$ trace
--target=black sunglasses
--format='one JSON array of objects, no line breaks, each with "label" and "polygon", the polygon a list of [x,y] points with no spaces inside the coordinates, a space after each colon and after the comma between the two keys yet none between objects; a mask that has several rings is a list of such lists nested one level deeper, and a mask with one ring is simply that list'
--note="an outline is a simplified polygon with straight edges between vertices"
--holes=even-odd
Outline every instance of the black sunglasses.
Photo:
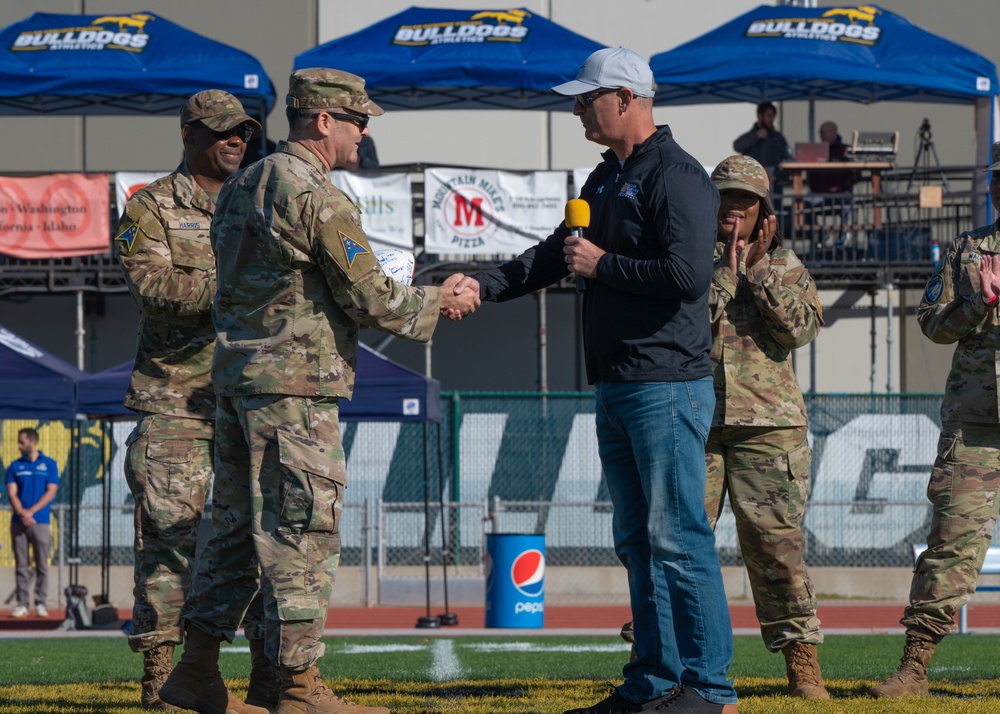
[{"label": "black sunglasses", "polygon": [[587,108],[591,106],[594,100],[600,96],[619,91],[616,89],[598,89],[587,93],[575,96],[576,103],[582,107]]},{"label": "black sunglasses", "polygon": [[354,122],[358,127],[362,133],[367,127],[371,116],[367,115],[362,116],[342,113],[334,113],[326,112],[332,117],[339,120]]},{"label": "black sunglasses", "polygon": [[254,127],[250,124],[245,122],[228,130],[222,131],[216,131],[202,124],[207,130],[213,134],[217,141],[223,141],[235,136],[241,139],[244,143],[248,143],[254,134]]}]

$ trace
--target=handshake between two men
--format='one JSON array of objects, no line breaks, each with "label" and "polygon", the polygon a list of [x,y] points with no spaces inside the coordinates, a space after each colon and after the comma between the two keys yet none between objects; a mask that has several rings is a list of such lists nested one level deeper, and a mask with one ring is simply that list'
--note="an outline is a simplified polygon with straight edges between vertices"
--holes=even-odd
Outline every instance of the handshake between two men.
[{"label": "handshake between two men", "polygon": [[[572,199],[567,203],[565,211],[565,225],[571,232],[564,240],[563,253],[567,269],[578,277],[578,290],[582,291],[586,289],[585,279],[596,277],[598,262],[605,252],[595,244],[583,237],[583,229],[589,227],[590,217],[590,207],[584,199]],[[442,285],[442,295],[441,314],[451,320],[457,321],[475,311],[481,303],[481,294],[480,283],[473,277],[457,273],[448,277]]]}]

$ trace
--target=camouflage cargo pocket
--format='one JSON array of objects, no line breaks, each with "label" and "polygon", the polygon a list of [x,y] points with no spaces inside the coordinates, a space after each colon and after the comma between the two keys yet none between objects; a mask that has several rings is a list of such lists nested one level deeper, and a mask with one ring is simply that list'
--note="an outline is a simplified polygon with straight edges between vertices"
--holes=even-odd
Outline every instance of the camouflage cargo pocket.
[{"label": "camouflage cargo pocket", "polygon": [[329,445],[288,432],[282,429],[277,429],[279,452],[282,473],[279,488],[279,500],[281,504],[281,525],[294,533],[318,533],[333,534],[338,533],[341,508],[340,495],[344,485],[320,471],[331,470],[328,465],[336,451]]},{"label": "camouflage cargo pocket", "polygon": [[788,516],[797,520],[801,520],[810,494],[811,484],[810,472],[812,452],[808,443],[804,442],[787,453],[787,460],[789,481]]},{"label": "camouflage cargo pocket", "polygon": [[172,228],[167,235],[167,240],[171,253],[171,259],[174,265],[181,267],[192,268],[203,271],[211,271],[214,267],[214,256],[210,244],[209,225],[201,229],[189,230],[180,230]]}]

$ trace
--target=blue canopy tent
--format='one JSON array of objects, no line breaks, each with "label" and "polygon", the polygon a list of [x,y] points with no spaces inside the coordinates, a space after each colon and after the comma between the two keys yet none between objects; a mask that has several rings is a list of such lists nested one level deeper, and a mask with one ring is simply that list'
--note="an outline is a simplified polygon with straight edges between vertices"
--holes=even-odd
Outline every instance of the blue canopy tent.
[{"label": "blue canopy tent", "polygon": [[398,109],[572,109],[572,100],[552,94],[551,87],[573,78],[588,55],[604,46],[524,9],[497,11],[477,11],[412,7],[353,34],[327,42],[295,57],[294,68],[336,67],[365,77],[368,94],[383,107]]},{"label": "blue canopy tent", "polygon": [[149,12],[122,15],[73,15],[37,13],[0,31],[0,114],[13,115],[47,114],[84,115],[176,114],[190,95],[208,88],[224,89],[241,99],[247,111],[264,122],[275,101],[275,88],[260,62],[249,54],[203,36]]},{"label": "blue canopy tent", "polygon": [[810,99],[839,100],[867,103],[886,101],[970,103],[977,98],[989,98],[998,94],[996,66],[989,60],[953,42],[936,35],[885,9],[868,14],[859,8],[811,8],[762,5],[675,49],[652,56],[650,63],[659,87],[654,101],[659,104],[778,101]]},{"label": "blue canopy tent", "polygon": [[[362,421],[441,422],[440,386],[437,380],[429,379],[389,360],[366,345],[360,343],[357,364],[357,377],[353,399],[341,401],[340,420],[347,422]],[[130,361],[93,375],[81,373],[76,395],[76,411],[82,414],[104,417],[129,416],[136,414],[122,405],[135,362]],[[3,363],[0,361],[0,379],[3,375]]]},{"label": "blue canopy tent", "polygon": [[126,408],[123,402],[134,366],[134,360],[129,361],[103,371],[92,374],[86,374],[78,384],[76,393],[77,411],[82,414],[100,417],[135,417],[135,412]]},{"label": "blue canopy tent", "polygon": [[[987,160],[991,141],[991,108],[999,90],[995,65],[989,60],[953,42],[921,28],[895,13],[874,6],[814,8],[762,5],[675,49],[652,56],[650,64],[659,88],[653,102],[658,105],[803,100],[839,100],[866,103],[889,101],[966,104],[975,106],[977,155]],[[977,208],[985,222],[985,198]]]},{"label": "blue canopy tent", "polygon": [[75,387],[78,381],[84,378],[85,373],[42,349],[28,342],[5,328],[0,327],[0,419],[72,420],[76,418],[75,397]]},{"label": "blue canopy tent", "polygon": [[356,381],[352,401],[341,401],[340,416],[343,421],[362,421],[441,422],[440,384],[437,380],[425,377],[390,360],[361,342],[359,346],[356,370]]}]

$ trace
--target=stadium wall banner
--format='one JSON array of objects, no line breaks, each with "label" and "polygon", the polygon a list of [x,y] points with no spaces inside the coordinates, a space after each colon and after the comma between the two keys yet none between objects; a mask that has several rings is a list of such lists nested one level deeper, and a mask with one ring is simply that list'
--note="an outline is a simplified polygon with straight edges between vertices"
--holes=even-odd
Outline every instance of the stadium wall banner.
[{"label": "stadium wall banner", "polygon": [[425,214],[425,248],[428,253],[474,255],[518,254],[548,236],[563,219],[567,192],[567,176],[565,171],[548,171],[524,173],[467,169],[428,169],[424,174]]},{"label": "stadium wall banner", "polygon": [[[807,396],[812,452],[812,491],[803,524],[810,566],[912,566],[912,544],[926,541],[931,511],[925,492],[938,445],[940,396],[811,395]],[[601,475],[591,395],[542,400],[482,397],[470,393],[462,396],[458,448],[458,490],[450,463],[444,463],[444,497],[469,504],[484,504],[494,497],[514,502],[551,502],[552,508],[506,510],[496,523],[501,532],[545,533],[554,559],[561,548],[603,554],[604,563],[613,557],[610,540],[612,511],[597,505],[610,499]],[[359,507],[366,501],[417,503],[422,500],[424,433],[420,424],[370,422],[343,424],[343,440],[350,483],[341,530],[345,549],[356,548],[363,542]],[[93,422],[82,426],[81,486],[80,545],[95,554],[100,546],[104,463],[110,464],[111,483],[110,538],[120,564],[131,563],[133,536],[132,500],[123,474],[127,438],[133,424],[114,421],[110,444],[94,437],[102,432]],[[413,533],[423,533],[423,510],[399,511],[381,535],[389,548],[416,548]],[[740,562],[733,511],[726,507],[716,529],[716,542],[725,565]],[[65,471],[71,443],[56,436],[69,430],[62,421],[45,424],[47,449]],[[462,547],[476,548],[482,536],[481,514],[465,516],[458,540]],[[3,421],[5,436],[31,423]],[[439,518],[431,519],[432,542],[440,542]],[[523,438],[527,434],[545,434],[545,438]],[[597,564],[596,555],[580,564]],[[101,457],[102,442],[109,451]]]},{"label": "stadium wall banner", "polygon": [[110,247],[108,179],[106,174],[74,174],[51,174],[33,177],[0,177],[0,253],[12,257],[26,259],[51,259],[105,253]]},{"label": "stadium wall banner", "polygon": [[350,197],[362,210],[362,227],[373,249],[380,250],[396,248],[413,251],[413,202],[409,174],[397,173],[368,176],[337,170],[330,173],[331,182]]},{"label": "stadium wall banner", "polygon": [[573,170],[572,174],[573,184],[573,192],[575,197],[579,197],[581,191],[587,179],[594,169],[592,168],[578,168]]},{"label": "stadium wall banner", "polygon": [[169,174],[169,170],[159,172],[119,172],[115,173],[116,216],[121,216],[124,211],[125,205],[130,197],[137,191],[153,181]]}]

